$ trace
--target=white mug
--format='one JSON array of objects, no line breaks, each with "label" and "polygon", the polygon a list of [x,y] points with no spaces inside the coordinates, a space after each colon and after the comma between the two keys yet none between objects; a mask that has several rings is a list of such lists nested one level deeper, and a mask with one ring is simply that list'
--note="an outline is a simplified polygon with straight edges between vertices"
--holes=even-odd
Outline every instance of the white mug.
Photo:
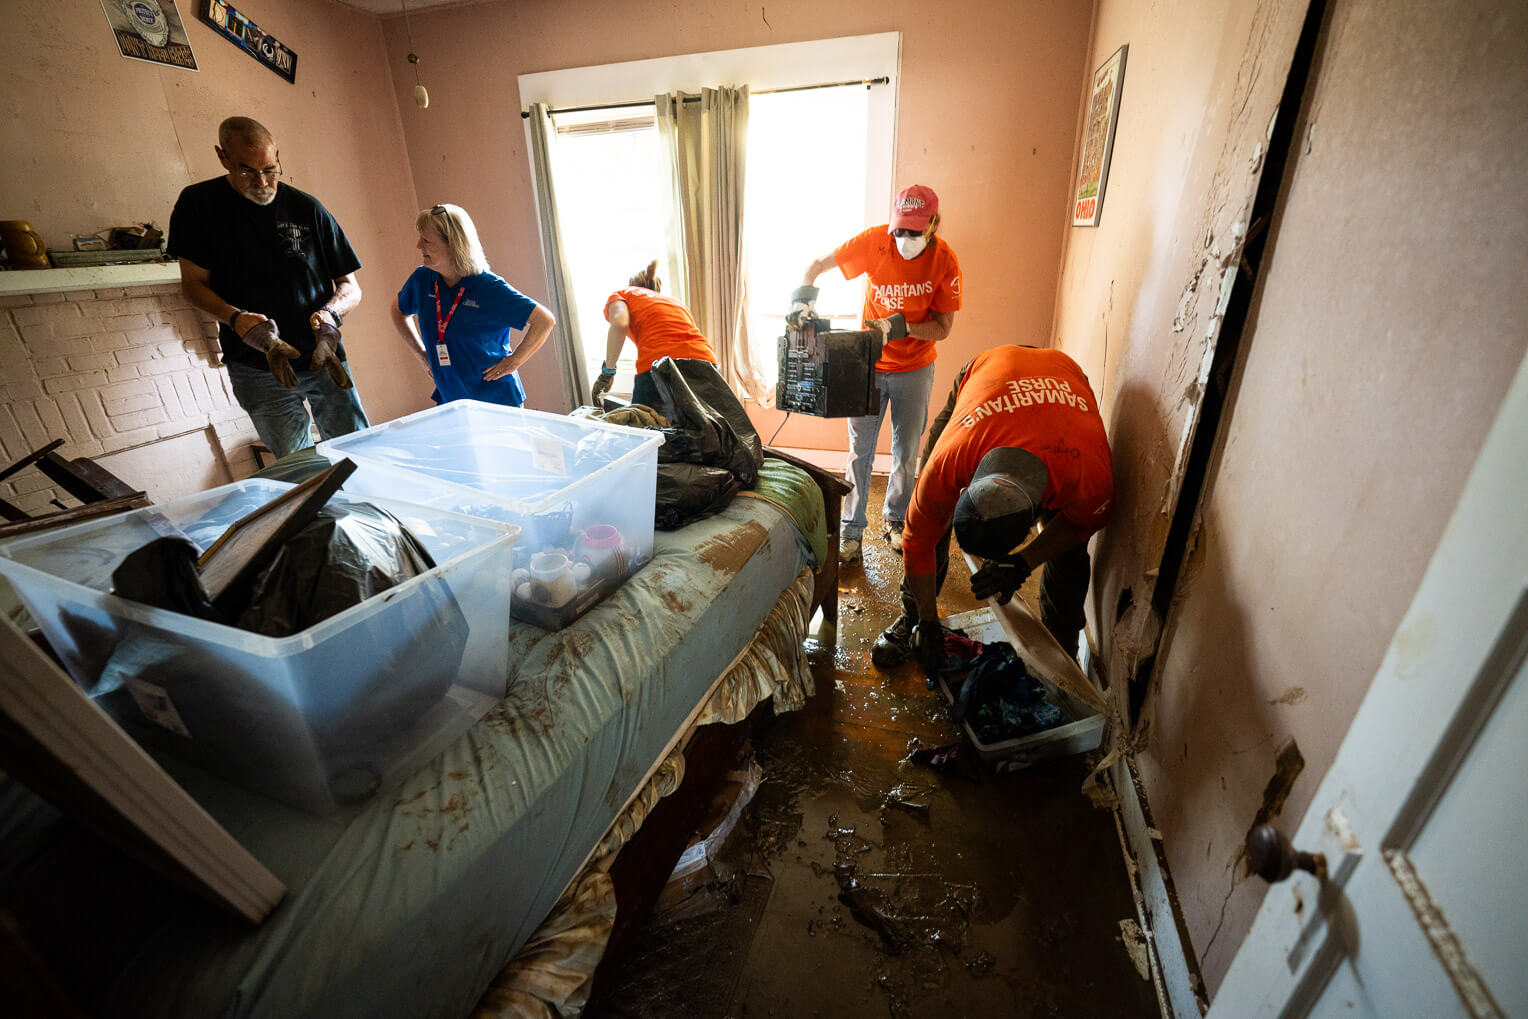
[{"label": "white mug", "polygon": [[578,587],[569,558],[560,552],[544,552],[531,555],[529,569],[532,600],[551,608],[558,608],[570,601],[577,593]]}]

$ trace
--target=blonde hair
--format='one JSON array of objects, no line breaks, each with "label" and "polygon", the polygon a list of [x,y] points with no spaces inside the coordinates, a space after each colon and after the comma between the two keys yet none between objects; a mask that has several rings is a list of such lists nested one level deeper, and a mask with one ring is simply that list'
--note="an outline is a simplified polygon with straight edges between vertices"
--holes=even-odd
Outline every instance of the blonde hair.
[{"label": "blonde hair", "polygon": [[421,210],[416,219],[416,229],[423,232],[427,225],[433,227],[448,246],[450,260],[453,270],[463,277],[489,271],[490,267],[471,218],[462,207],[450,204],[438,204],[429,209]]},{"label": "blonde hair", "polygon": [[660,291],[660,283],[656,273],[658,262],[655,258],[641,271],[629,278],[629,286],[645,288],[656,292]]}]

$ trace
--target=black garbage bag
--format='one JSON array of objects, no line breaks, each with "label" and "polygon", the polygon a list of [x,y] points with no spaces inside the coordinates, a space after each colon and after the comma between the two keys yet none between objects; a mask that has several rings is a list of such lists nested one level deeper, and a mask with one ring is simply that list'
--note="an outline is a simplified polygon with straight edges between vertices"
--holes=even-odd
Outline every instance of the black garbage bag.
[{"label": "black garbage bag", "polygon": [[126,556],[112,574],[112,593],[125,599],[203,619],[220,621],[201,582],[197,565],[199,553],[194,544],[183,537],[160,537],[142,546]]},{"label": "black garbage bag", "polygon": [[[756,476],[764,458],[762,443],[743,405],[713,363],[695,359],[680,359],[675,362],[693,394],[705,405],[723,415],[740,442],[747,450],[753,462],[752,473]],[[751,486],[751,481],[744,484]]]},{"label": "black garbage bag", "polygon": [[330,503],[318,512],[310,523],[285,542],[274,560],[257,579],[249,603],[235,623],[242,629],[272,637],[290,636],[436,566],[428,551],[390,512],[368,503]]},{"label": "black garbage bag", "polygon": [[756,432],[748,425],[748,438],[739,434],[727,412],[702,399],[690,384],[688,376],[693,375],[711,400],[734,405],[733,415],[746,422],[746,413],[709,362],[662,358],[651,369],[652,377],[665,402],[664,414],[675,426],[664,430],[665,444],[659,453],[659,462],[682,462],[726,469],[735,475],[744,488],[753,488],[762,462],[762,451]]},{"label": "black garbage bag", "polygon": [[692,464],[670,463],[657,465],[655,525],[659,530],[673,530],[697,518],[726,507],[742,486],[732,472],[724,469]]}]

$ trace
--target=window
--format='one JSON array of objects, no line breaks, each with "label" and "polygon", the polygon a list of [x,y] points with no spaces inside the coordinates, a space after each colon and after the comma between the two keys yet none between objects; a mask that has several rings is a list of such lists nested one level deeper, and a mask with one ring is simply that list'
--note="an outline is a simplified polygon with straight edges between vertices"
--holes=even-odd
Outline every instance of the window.
[{"label": "window", "polygon": [[[745,213],[749,337],[755,360],[772,386],[777,376],[777,347],[791,293],[801,284],[806,267],[866,227],[869,89],[856,85],[750,96]],[[864,278],[848,282],[834,269],[819,277],[818,315],[844,328],[858,328],[864,297]]]},{"label": "window", "polygon": [[[747,83],[751,89],[745,221],[749,337],[755,362],[773,382],[787,301],[808,264],[871,223],[883,222],[892,189],[892,159],[900,43],[898,32],[690,54],[519,75],[517,80],[522,104],[544,103],[553,110],[586,110],[552,115],[558,136],[552,165],[565,258],[580,326],[578,341],[591,370],[602,361],[605,342],[604,299],[650,260],[658,257],[666,294],[685,300],[672,284],[681,246],[669,207],[673,190],[651,110],[641,100],[676,91],[696,93],[706,85]],[[819,313],[846,326],[858,323],[864,286],[830,271],[820,278]],[[630,393],[635,353],[629,346],[619,364],[615,392]],[[822,87],[823,82],[863,82],[872,79],[886,84]]]},{"label": "window", "polygon": [[[659,259],[659,275],[668,294],[672,248],[667,233],[670,220],[668,170],[661,154],[653,111],[639,107],[628,110],[609,110],[554,114],[553,122],[558,134],[553,166],[559,220],[581,335],[579,339],[591,377],[604,359],[608,326],[603,315],[606,298],[655,258]],[[613,392],[628,397],[633,383],[636,355],[634,344],[628,343],[622,353]]]}]

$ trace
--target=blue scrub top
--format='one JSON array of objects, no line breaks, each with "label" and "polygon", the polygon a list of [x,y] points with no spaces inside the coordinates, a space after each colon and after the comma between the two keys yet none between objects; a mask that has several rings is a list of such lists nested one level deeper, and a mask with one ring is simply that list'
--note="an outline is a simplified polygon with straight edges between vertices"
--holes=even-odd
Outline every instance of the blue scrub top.
[{"label": "blue scrub top", "polygon": [[[437,388],[433,398],[440,403],[469,398],[509,406],[521,406],[526,396],[517,371],[492,382],[483,380],[482,373],[513,351],[509,336],[515,328],[523,331],[536,304],[491,271],[462,278],[456,287],[449,287],[437,272],[423,265],[416,268],[397,295],[398,307],[405,314],[416,314]],[[435,349],[439,338],[434,290],[437,281],[440,288],[440,312],[449,319],[445,338],[450,364],[441,366]],[[450,310],[459,290],[463,296],[454,314]]]}]

